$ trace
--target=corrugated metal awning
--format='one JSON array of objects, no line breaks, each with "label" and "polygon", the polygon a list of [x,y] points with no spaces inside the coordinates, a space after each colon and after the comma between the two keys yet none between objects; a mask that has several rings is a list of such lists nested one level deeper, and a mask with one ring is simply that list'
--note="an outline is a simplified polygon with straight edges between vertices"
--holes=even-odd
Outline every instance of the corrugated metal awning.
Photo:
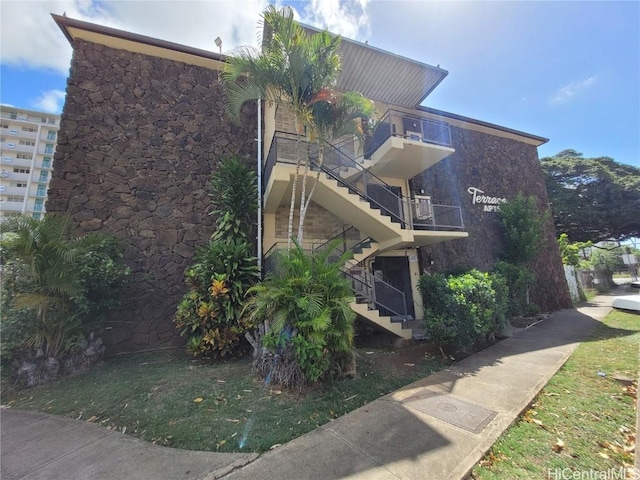
[{"label": "corrugated metal awning", "polygon": [[[338,89],[345,91],[358,91],[370,99],[410,108],[416,108],[435,88],[448,74],[446,70],[432,66],[343,37],[340,47],[341,63],[341,73],[338,79]],[[321,30],[305,25],[301,26],[311,33],[317,33]]]},{"label": "corrugated metal awning", "polygon": [[413,108],[417,107],[447,75],[447,71],[371,47],[367,45],[343,39],[340,48],[342,58],[341,67],[341,73],[338,79],[338,89],[346,91],[352,90],[360,92],[368,98],[390,104]]}]

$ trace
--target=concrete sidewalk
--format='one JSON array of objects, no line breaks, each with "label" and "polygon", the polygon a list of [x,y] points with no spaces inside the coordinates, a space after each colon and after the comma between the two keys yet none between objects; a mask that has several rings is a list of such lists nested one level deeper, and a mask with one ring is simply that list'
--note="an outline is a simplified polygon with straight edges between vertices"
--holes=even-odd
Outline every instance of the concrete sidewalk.
[{"label": "concrete sidewalk", "polygon": [[569,357],[577,345],[610,310],[611,296],[600,296],[582,309],[556,312],[546,320],[460,362],[453,366],[386,396],[259,457],[255,454],[221,454],[178,450],[156,446],[85,422],[38,413],[9,409],[0,410],[1,430],[1,477],[5,480],[33,479],[62,480],[120,480],[229,479],[408,479],[462,479]]}]

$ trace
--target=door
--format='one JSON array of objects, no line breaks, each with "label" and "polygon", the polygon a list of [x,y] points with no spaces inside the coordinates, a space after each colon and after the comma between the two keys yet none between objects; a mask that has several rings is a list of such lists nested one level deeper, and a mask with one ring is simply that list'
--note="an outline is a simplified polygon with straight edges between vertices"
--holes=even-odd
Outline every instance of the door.
[{"label": "door", "polygon": [[[374,273],[377,278],[382,280],[382,282],[376,281],[376,305],[382,315],[391,316],[396,316],[406,311],[406,314],[412,318],[415,318],[408,258],[404,257],[376,257],[373,267]],[[404,296],[400,295],[399,292],[403,292]]]}]

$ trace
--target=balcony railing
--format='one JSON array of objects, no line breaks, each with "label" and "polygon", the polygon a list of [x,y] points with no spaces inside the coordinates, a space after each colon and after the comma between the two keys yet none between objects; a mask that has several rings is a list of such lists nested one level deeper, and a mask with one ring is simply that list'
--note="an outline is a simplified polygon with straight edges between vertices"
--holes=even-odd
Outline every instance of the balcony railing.
[{"label": "balcony railing", "polygon": [[265,167],[263,179],[265,189],[276,163],[295,164],[297,155],[310,156],[310,168],[315,171],[319,169],[339,184],[368,202],[372,208],[380,210],[382,214],[390,217],[392,221],[400,224],[401,228],[421,230],[460,230],[464,228],[460,206],[429,199],[430,216],[420,210],[424,205],[417,200],[403,196],[400,188],[391,186],[365,168],[350,156],[338,148],[326,143],[319,161],[317,144],[297,140],[295,135],[277,132],[273,139]]},{"label": "balcony railing", "polygon": [[388,110],[386,114],[380,119],[377,126],[372,135],[365,143],[365,157],[368,158],[372,154],[386,141],[391,137],[399,137],[424,143],[446,146],[451,146],[451,138],[449,124],[421,117],[394,110]]}]

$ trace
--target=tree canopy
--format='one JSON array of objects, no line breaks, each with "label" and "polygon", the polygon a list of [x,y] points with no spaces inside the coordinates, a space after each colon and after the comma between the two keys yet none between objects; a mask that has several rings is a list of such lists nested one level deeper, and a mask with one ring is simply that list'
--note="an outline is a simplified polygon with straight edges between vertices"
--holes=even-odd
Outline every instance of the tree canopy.
[{"label": "tree canopy", "polygon": [[[310,157],[301,158],[300,146],[303,135],[307,141],[316,141],[320,150],[323,144],[346,134],[362,137],[368,121],[374,115],[375,109],[373,102],[357,92],[340,92],[336,90],[337,78],[340,71],[340,57],[338,51],[341,39],[324,31],[309,35],[302,26],[294,20],[294,12],[290,7],[278,8],[269,4],[263,13],[262,49],[258,50],[248,47],[241,48],[229,57],[221,76],[226,93],[226,105],[228,114],[235,122],[239,122],[241,109],[246,102],[261,99],[268,103],[283,106],[289,110],[294,119],[297,137],[297,153],[296,172],[292,186],[288,233],[290,249],[298,180],[302,176],[299,223],[297,240],[302,243],[304,218],[317,182],[307,196],[307,174],[310,169]],[[304,159],[304,175],[299,171]]]},{"label": "tree canopy", "polygon": [[546,184],[557,231],[568,235],[572,241],[584,242],[589,241],[596,242],[607,239],[622,240],[634,237],[640,237],[640,168],[619,163],[608,157],[586,158],[579,152],[569,149],[541,160],[541,165],[546,177]]}]

